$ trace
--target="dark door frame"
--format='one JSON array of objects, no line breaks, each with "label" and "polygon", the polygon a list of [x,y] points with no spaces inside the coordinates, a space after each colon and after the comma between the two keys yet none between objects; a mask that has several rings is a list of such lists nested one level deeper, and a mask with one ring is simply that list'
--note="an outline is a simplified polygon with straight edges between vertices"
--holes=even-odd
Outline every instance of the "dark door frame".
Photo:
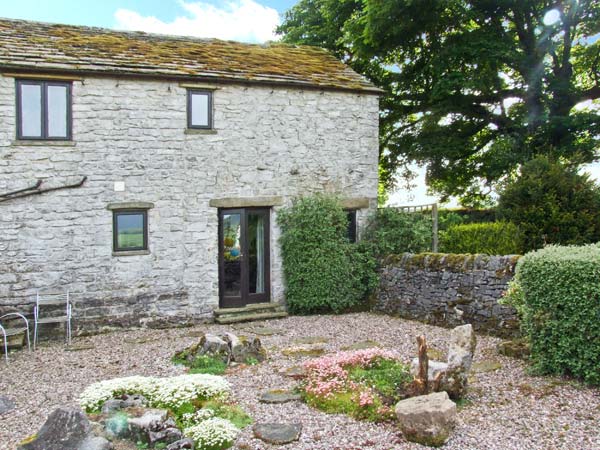
[{"label": "dark door frame", "polygon": [[[270,276],[270,208],[260,207],[254,207],[250,208],[220,208],[218,211],[218,251],[219,273],[219,308],[229,308],[242,307],[254,303],[269,302],[271,289]],[[225,269],[224,250],[223,227],[223,216],[227,214],[240,214],[240,256],[241,276],[240,297],[225,297],[224,293]],[[264,218],[264,293],[249,293],[249,266],[248,243],[248,216],[250,213],[261,214]]]}]

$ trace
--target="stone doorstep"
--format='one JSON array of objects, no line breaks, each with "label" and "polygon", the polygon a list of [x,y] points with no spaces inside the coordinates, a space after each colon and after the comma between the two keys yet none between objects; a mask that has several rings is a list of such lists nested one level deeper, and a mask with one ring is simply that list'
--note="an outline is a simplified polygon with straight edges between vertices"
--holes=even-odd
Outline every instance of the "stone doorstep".
[{"label": "stone doorstep", "polygon": [[272,312],[253,314],[243,314],[224,317],[215,317],[215,322],[219,324],[228,324],[242,322],[264,320],[280,318],[284,318],[288,316],[287,312],[279,311],[281,312]]},{"label": "stone doorstep", "polygon": [[214,310],[214,316],[223,316],[235,314],[244,313],[255,312],[261,310],[267,311],[272,310],[281,310],[285,307],[280,303],[256,303],[254,304],[250,304],[244,307],[236,308],[219,308]]}]

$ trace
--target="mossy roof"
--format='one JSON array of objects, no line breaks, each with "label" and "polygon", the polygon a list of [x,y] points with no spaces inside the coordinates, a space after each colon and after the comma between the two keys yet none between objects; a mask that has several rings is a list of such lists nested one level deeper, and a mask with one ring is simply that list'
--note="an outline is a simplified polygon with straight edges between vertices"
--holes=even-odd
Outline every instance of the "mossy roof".
[{"label": "mossy roof", "polygon": [[191,78],[256,82],[317,87],[378,93],[377,88],[325,50],[315,47],[273,43],[262,45],[220,40],[150,34],[141,32],[123,32],[100,28],[44,23],[18,20],[0,19],[0,67],[41,71],[134,75],[177,78]]}]

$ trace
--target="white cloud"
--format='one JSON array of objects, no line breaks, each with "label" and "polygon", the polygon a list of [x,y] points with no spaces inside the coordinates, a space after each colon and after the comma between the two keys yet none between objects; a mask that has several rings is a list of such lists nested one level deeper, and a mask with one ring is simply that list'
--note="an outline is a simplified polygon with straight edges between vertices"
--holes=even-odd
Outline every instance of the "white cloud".
[{"label": "white cloud", "polygon": [[261,42],[278,39],[273,31],[280,22],[279,14],[275,9],[261,5],[253,0],[232,0],[224,2],[223,6],[219,7],[203,2],[188,2],[181,0],[180,5],[187,12],[186,16],[177,17],[171,22],[165,22],[153,16],[142,16],[138,12],[125,9],[118,9],[114,15],[119,29],[141,31],[165,34],[192,36],[249,42]]}]

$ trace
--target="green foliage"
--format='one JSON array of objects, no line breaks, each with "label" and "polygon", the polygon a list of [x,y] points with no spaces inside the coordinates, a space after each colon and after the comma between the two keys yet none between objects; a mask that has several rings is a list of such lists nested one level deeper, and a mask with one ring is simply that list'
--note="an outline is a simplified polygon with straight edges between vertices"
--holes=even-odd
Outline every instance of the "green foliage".
[{"label": "green foliage", "polygon": [[[577,164],[594,160],[600,134],[600,117],[596,111],[573,107],[582,101],[600,99],[600,67],[597,63],[600,53],[600,41],[591,38],[600,32],[600,7],[597,1],[550,2],[546,0],[516,1],[442,0],[300,0],[286,14],[279,30],[284,42],[317,45],[328,49],[384,90],[380,103],[381,180],[389,189],[394,183],[394,175],[412,161],[426,166],[429,187],[443,196],[459,196],[464,204],[474,206],[489,203],[489,194],[501,179],[538,153],[566,159]],[[553,8],[560,10],[559,20],[552,24],[544,23],[545,14]]]},{"label": "green foliage", "polygon": [[507,222],[495,222],[493,223],[477,223],[452,226],[446,232],[441,233],[440,246],[441,251],[446,253],[467,254],[474,254],[479,253],[491,255],[505,255],[518,254],[520,251],[520,245],[519,230],[514,224]]},{"label": "green foliage", "polygon": [[541,248],[545,244],[561,244],[566,245],[591,243],[600,240],[600,188],[586,175],[580,175],[575,168],[551,161],[545,157],[539,157],[522,166],[520,175],[517,179],[506,184],[500,193],[498,208],[499,216],[517,225],[522,233],[524,251]]},{"label": "green foliage", "polygon": [[182,359],[175,356],[171,359],[174,363],[184,365],[190,368],[189,373],[195,374],[196,373],[202,373],[216,375],[220,375],[224,374],[227,368],[227,364],[219,357],[207,355],[198,355],[191,363],[186,359]]},{"label": "green foliage", "polygon": [[347,237],[347,216],[336,199],[322,195],[297,199],[292,206],[281,210],[278,215],[278,223],[281,228],[280,240],[286,289],[287,306],[292,313],[303,314],[327,312],[340,312],[359,304],[377,283],[375,263],[367,247],[350,243]]},{"label": "green foliage", "polygon": [[371,367],[366,369],[359,367],[354,368],[349,371],[350,377],[353,381],[371,386],[375,391],[389,401],[396,402],[402,399],[406,387],[413,379],[407,366],[397,361],[381,359]]},{"label": "green foliage", "polygon": [[203,404],[203,408],[213,411],[215,416],[228,420],[234,424],[237,428],[242,429],[251,424],[253,420],[243,409],[233,404],[216,401],[209,401]]},{"label": "green foliage", "polygon": [[541,250],[526,254],[517,265],[515,281],[505,301],[515,306],[520,313],[522,326],[531,344],[531,360],[539,373],[572,375],[592,384],[600,385],[600,282],[600,247],[596,244],[577,247],[549,246]]},{"label": "green foliage", "polygon": [[391,254],[397,254],[406,252],[417,253],[431,250],[432,242],[432,221],[430,216],[417,213],[409,213],[393,208],[380,208],[369,219],[364,235],[363,240],[372,246],[372,250],[376,256],[381,257]]}]

